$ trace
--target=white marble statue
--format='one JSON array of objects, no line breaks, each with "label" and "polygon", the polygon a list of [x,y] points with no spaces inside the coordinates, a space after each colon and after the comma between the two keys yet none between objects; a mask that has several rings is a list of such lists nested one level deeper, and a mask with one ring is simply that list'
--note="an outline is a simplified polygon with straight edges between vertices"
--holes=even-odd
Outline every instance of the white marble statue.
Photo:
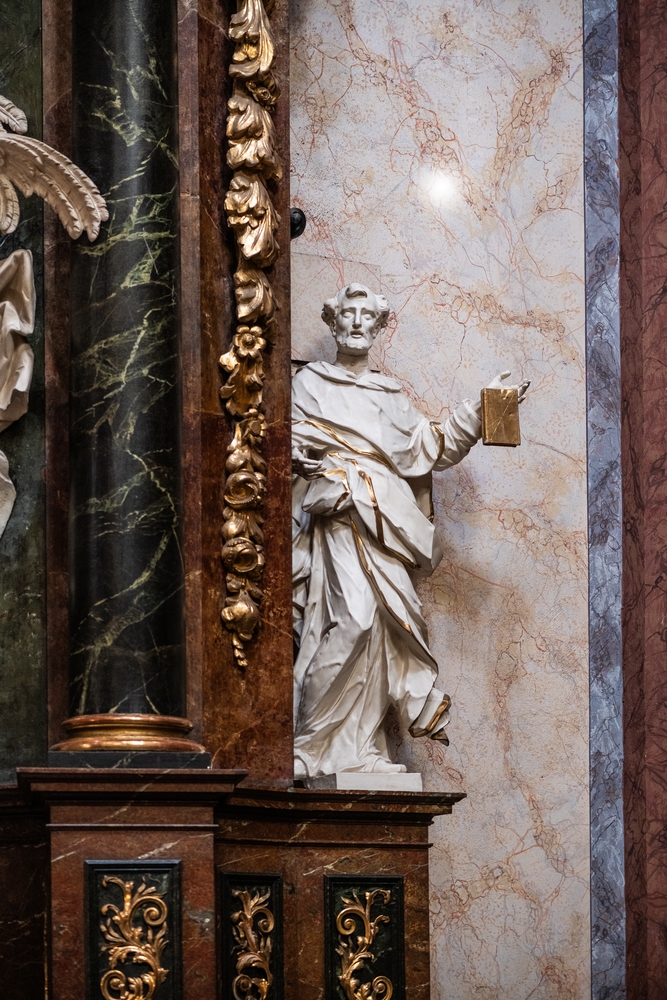
[{"label": "white marble statue", "polygon": [[[0,94],[0,235],[8,235],[16,231],[20,218],[20,205],[17,190],[27,197],[37,195],[53,208],[71,237],[76,240],[85,230],[91,242],[98,237],[101,222],[109,218],[106,204],[92,180],[65,156],[46,144],[27,135],[28,125],[27,115],[9,99]],[[32,256],[29,250],[17,250],[0,262],[0,433],[26,413],[34,360],[32,351],[25,339],[34,329],[35,301]],[[10,477],[6,455],[0,450],[0,538],[3,533],[15,502],[16,492]]]},{"label": "white marble statue", "polygon": [[[0,433],[26,413],[28,408],[28,394],[32,377],[34,357],[26,338],[34,331],[35,301],[32,256],[29,250],[17,250],[0,262]],[[0,538],[3,533],[15,502],[16,492],[9,475],[7,457],[0,450]]]},{"label": "white marble statue", "polygon": [[[336,363],[310,362],[295,375],[293,386],[293,592],[295,627],[299,650],[295,666],[295,777],[304,779],[345,772],[397,773],[407,770],[390,759],[383,725],[390,705],[394,705],[412,736],[444,740],[450,698],[442,691],[414,583],[416,576],[432,574],[443,556],[430,509],[430,475],[460,462],[480,437],[480,400],[461,402],[444,423],[427,419],[410,404],[397,381],[368,369],[368,350],[388,319],[388,302],[361,284],[351,284],[325,303],[322,318],[331,329],[337,345]],[[496,388],[511,374],[505,371],[490,383]],[[529,382],[515,386],[522,401]]]}]

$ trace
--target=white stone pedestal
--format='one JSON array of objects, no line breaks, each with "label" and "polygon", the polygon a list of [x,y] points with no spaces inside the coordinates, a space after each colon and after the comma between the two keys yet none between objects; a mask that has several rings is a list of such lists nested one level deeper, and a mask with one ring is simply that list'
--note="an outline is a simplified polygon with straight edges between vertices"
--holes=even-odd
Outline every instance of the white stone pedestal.
[{"label": "white stone pedestal", "polygon": [[304,779],[305,786],[312,789],[324,789],[417,792],[423,792],[422,774],[417,772],[389,773],[343,772],[313,778]]}]

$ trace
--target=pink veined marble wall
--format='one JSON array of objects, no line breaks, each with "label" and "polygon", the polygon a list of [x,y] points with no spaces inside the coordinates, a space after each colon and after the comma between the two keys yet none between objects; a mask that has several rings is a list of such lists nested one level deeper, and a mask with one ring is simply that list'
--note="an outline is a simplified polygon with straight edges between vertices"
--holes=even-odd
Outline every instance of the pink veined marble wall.
[{"label": "pink veined marble wall", "polygon": [[432,860],[433,1000],[579,1000],[590,996],[589,888],[587,590],[582,147],[582,44],[580,0],[344,0],[293,0],[291,12],[292,202],[308,215],[307,232],[292,245],[294,356],[333,360],[332,339],[319,318],[322,301],[346,281],[362,280],[386,295],[396,312],[375,353],[376,367],[401,380],[410,399],[431,418],[444,418],[459,399],[473,396],[498,370],[534,380],[522,412],[522,446],[517,450],[476,447],[462,466],[435,477],[436,522],[444,539],[446,556],[434,576],[420,585],[432,645],[453,704],[449,749],[394,732],[401,760],[424,773],[426,789],[466,789],[468,798],[434,826]]}]

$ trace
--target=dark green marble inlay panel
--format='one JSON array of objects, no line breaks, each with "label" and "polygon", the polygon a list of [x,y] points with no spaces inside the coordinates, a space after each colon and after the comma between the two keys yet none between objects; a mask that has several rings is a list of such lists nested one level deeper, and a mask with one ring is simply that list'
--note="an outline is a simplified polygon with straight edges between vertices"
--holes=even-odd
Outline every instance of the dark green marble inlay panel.
[{"label": "dark green marble inlay panel", "polygon": [[374,997],[379,1000],[405,1000],[404,935],[404,889],[402,876],[364,875],[324,876],[325,889],[325,1000],[345,1000],[350,992],[359,997]]},{"label": "dark green marble inlay panel", "polygon": [[[43,310],[43,204],[36,196],[26,199],[19,195],[22,218],[15,233],[0,238],[0,259],[20,248],[32,250],[37,296],[36,329],[30,339],[35,358],[29,412],[0,435],[0,448],[8,457],[10,475],[17,489],[16,503],[0,543],[0,783],[13,780],[15,766],[41,764],[46,755],[45,592],[44,389]],[[0,7],[0,92],[27,113],[29,136],[42,138],[41,0],[2,0]]]},{"label": "dark green marble inlay panel", "polygon": [[72,281],[71,516],[70,528],[72,711],[76,714],[114,711],[183,714],[183,572],[180,545],[179,374],[176,296],[178,179],[177,152],[176,0],[114,0],[113,4],[73,0],[74,149],[76,162],[91,176],[107,199],[110,215],[96,244],[80,240],[76,249]]},{"label": "dark green marble inlay panel", "polygon": [[176,860],[150,861],[112,861],[93,860],[85,862],[86,880],[86,904],[88,932],[87,966],[88,984],[87,996],[96,1000],[104,996],[137,998],[151,996],[156,1000],[182,1000],[181,951],[181,862]]}]

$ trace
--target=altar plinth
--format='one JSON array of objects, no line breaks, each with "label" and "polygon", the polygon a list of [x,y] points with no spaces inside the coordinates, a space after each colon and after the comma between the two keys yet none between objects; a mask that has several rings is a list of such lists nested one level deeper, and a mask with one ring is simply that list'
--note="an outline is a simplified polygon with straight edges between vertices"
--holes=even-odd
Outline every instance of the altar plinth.
[{"label": "altar plinth", "polygon": [[[378,970],[384,967],[395,977],[395,996],[429,1000],[428,828],[435,815],[449,814],[461,793],[417,793],[245,788],[243,770],[20,769],[18,790],[5,794],[4,838],[12,816],[18,836],[49,845],[47,852],[35,852],[31,878],[36,891],[50,880],[50,995],[56,1000],[70,1000],[74,996],[104,996],[112,974],[158,976],[159,997],[189,1000],[218,996],[228,1000],[240,968],[247,968],[260,983],[271,977],[269,997],[305,1000],[335,995],[340,972],[338,918],[346,900],[382,893],[371,915],[387,917],[376,943]],[[19,1000],[32,998],[42,959],[38,918],[26,927],[24,949],[30,960],[25,988],[15,983],[17,954],[0,969],[0,986]],[[247,917],[261,940],[259,918],[264,917],[266,967],[238,942],[239,915]],[[150,928],[164,931],[169,943],[151,966]],[[124,958],[112,949],[130,948]],[[141,893],[154,914],[141,906]],[[113,914],[126,916],[114,925]]]}]

